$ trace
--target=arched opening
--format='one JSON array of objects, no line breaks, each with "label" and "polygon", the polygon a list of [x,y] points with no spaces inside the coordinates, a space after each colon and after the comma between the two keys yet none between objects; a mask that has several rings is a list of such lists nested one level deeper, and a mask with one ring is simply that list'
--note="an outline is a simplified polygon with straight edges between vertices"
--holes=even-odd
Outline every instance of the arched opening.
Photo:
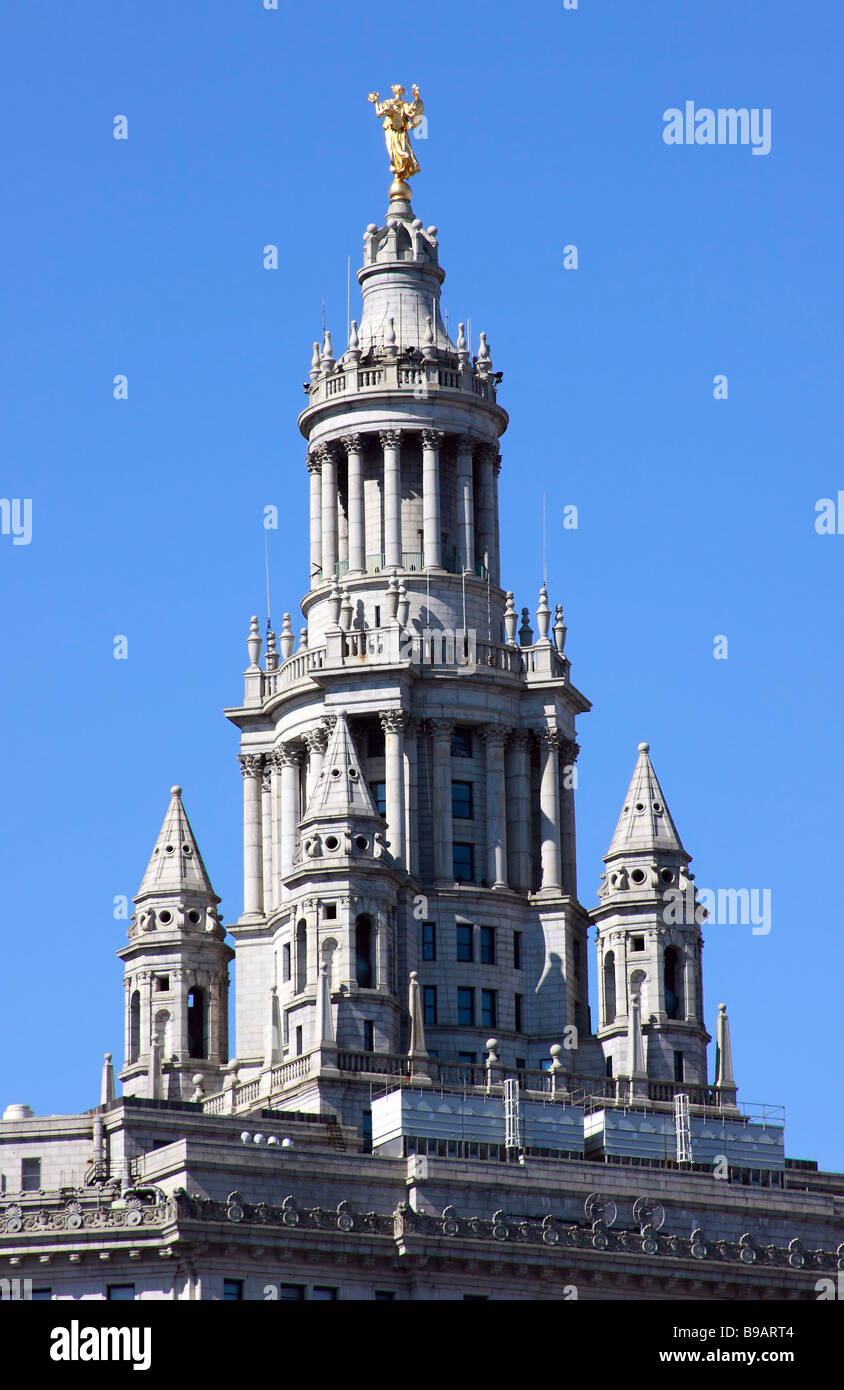
[{"label": "arched opening", "polygon": [[137,990],[132,993],[130,1001],[129,1036],[129,1062],[137,1062],[140,1052],[140,1040],[141,1006],[140,994]]},{"label": "arched opening", "polygon": [[369,915],[363,914],[357,918],[355,932],[355,957],[356,983],[363,988],[372,988],[372,924]]},{"label": "arched opening", "polygon": [[669,1019],[677,1019],[683,1016],[682,981],[682,959],[677,948],[673,946],[668,946],[665,951],[664,958],[664,983],[665,1005],[666,1014]]},{"label": "arched opening", "polygon": [[604,1024],[610,1024],[614,1022],[616,1014],[616,1000],[615,967],[614,952],[608,951],[604,958],[603,976],[604,980]]},{"label": "arched opening", "polygon": [[189,991],[187,1003],[188,1038],[188,1048],[189,1056],[193,1058],[205,1058],[207,1054],[206,1003],[204,991],[197,986]]},{"label": "arched opening", "polygon": [[296,993],[301,992],[305,990],[307,982],[307,925],[305,920],[301,919],[297,924],[296,931],[296,957],[295,961],[296,979]]}]

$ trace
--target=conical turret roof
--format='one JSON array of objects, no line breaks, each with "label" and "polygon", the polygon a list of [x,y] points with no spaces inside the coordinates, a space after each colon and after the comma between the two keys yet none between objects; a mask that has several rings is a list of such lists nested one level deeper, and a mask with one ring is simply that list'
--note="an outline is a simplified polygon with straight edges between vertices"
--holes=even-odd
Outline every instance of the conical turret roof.
[{"label": "conical turret roof", "polygon": [[337,715],[322,762],[322,769],[312,791],[303,820],[360,817],[382,820],[360,765],[345,714],[341,711]]},{"label": "conical turret roof", "polygon": [[219,901],[213,889],[192,829],[181,800],[181,788],[175,785],[171,790],[171,800],[135,901],[150,893],[178,893],[183,891],[204,893]]},{"label": "conical turret roof", "polygon": [[682,855],[687,861],[691,858],[684,848],[668,808],[649,756],[649,744],[641,743],[638,748],[639,755],[617,825],[605,860],[632,852],[668,852]]}]

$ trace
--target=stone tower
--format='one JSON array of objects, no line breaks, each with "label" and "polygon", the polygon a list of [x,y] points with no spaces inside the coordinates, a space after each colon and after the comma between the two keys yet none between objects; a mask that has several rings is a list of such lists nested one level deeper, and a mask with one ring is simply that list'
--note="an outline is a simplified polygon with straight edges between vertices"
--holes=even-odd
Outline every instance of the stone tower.
[{"label": "stone tower", "polygon": [[598,926],[599,1012],[598,1037],[607,1060],[609,1075],[634,1080],[706,1082],[706,1048],[709,1038],[703,1023],[701,936],[689,865],[691,858],[682,844],[650,760],[648,743],[641,743],[637,763],[607,855],[599,893],[600,905],[591,914]]},{"label": "stone tower", "polygon": [[309,575],[298,647],[287,613],[280,634],[268,633],[263,667],[257,618],[252,620],[243,704],[226,715],[240,728],[244,799],[244,912],[232,929],[237,948],[237,1061],[241,1082],[261,1078],[262,1092],[301,1106],[303,1085],[331,1105],[326,1037],[326,993],[330,994],[331,1029],[343,1066],[364,1078],[389,1071],[408,1050],[408,976],[417,971],[429,1055],[443,1068],[482,1069],[492,1034],[502,1066],[538,1069],[567,1032],[566,1070],[602,1069],[587,1007],[587,914],[577,900],[574,809],[575,717],[591,707],[571,681],[562,612],[541,588],[535,623],[501,586],[498,513],[499,439],[508,425],[485,334],[472,354],[462,323],[453,343],[442,320],[438,232],[415,217],[407,197],[394,192],[384,221],[366,227],[360,282],[363,305],[344,352],[336,359],[330,333],[315,346],[300,429],[305,438],[309,502]]},{"label": "stone tower", "polygon": [[228,1059],[227,997],[228,993],[228,965],[234,953],[224,941],[225,932],[217,913],[219,898],[215,895],[181,799],[181,787],[172,787],[171,800],[135,902],[137,910],[129,929],[129,944],[118,953],[124,962],[125,1010],[125,1061],[121,1077],[124,1093],[154,1099],[190,1099],[198,1089],[210,1093],[219,1089]]}]

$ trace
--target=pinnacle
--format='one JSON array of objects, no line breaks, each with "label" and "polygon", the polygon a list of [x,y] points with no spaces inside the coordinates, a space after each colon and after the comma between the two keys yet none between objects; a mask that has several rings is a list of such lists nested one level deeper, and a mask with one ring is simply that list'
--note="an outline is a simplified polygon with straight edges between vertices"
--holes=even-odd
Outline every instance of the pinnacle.
[{"label": "pinnacle", "polygon": [[643,742],[638,745],[638,759],[615,831],[605,859],[633,851],[669,851],[690,859],[682,844],[655,773],[649,754],[649,743]]},{"label": "pinnacle", "polygon": [[191,826],[181,800],[181,787],[171,787],[171,800],[136,898],[153,893],[199,892],[216,898]]}]

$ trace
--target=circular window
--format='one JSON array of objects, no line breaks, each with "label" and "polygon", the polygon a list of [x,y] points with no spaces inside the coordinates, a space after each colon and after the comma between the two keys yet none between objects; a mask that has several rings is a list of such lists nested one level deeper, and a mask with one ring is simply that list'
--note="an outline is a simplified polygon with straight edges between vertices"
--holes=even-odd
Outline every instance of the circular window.
[{"label": "circular window", "polygon": [[195,924],[200,922],[200,913],[194,909],[189,911],[187,915],[190,922]]},{"label": "circular window", "polygon": [[333,850],[337,849],[339,842],[336,836],[328,836],[325,841],[325,845],[328,850]]},{"label": "circular window", "polygon": [[172,916],[169,910],[164,910],[158,913],[159,922],[167,924],[172,920]]},{"label": "circular window", "polygon": [[661,811],[661,804],[657,801],[653,801],[653,807],[654,811],[659,812]]},{"label": "circular window", "polygon": [[366,850],[368,842],[366,838],[361,835],[355,836],[355,846],[360,850]]},{"label": "circular window", "polygon": [[165,845],[165,852],[169,854],[174,853],[174,845]]},{"label": "circular window", "polygon": [[612,885],[617,884],[618,880],[618,874],[612,873],[610,881]]},{"label": "circular window", "polygon": [[354,768],[349,768],[349,777],[351,781],[357,780],[358,776],[358,771]]},{"label": "circular window", "polygon": [[674,873],[668,868],[662,870],[661,875],[662,881],[666,883],[672,883],[674,880]]},{"label": "circular window", "polygon": [[627,813],[629,810],[629,806],[625,805],[623,809],[623,813]]},{"label": "circular window", "polygon": [[641,869],[634,869],[631,874],[631,878],[633,882],[638,883],[644,882],[646,877],[645,872]]},{"label": "circular window", "polygon": [[644,809],[644,803],[637,803],[635,808],[637,812],[642,812]]},{"label": "circular window", "polygon": [[332,778],[339,778],[341,774],[341,769],[334,767],[336,768],[332,768],[331,773]]},{"label": "circular window", "polygon": [[183,853],[187,856],[191,855],[192,849],[189,844],[185,843],[182,847]]}]

